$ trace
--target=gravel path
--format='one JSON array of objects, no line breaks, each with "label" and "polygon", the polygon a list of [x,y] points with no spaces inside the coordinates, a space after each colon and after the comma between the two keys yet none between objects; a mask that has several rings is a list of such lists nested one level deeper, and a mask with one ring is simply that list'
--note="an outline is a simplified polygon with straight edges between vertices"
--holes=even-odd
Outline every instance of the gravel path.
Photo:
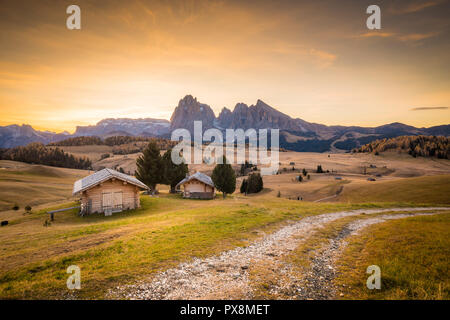
[{"label": "gravel path", "polygon": [[[295,249],[300,241],[306,238],[313,232],[328,223],[345,217],[389,212],[412,212],[444,210],[449,210],[449,208],[433,207],[419,208],[364,209],[323,214],[308,217],[284,227],[277,231],[246,247],[240,247],[203,259],[195,258],[191,261],[160,273],[148,280],[144,280],[132,285],[118,287],[110,291],[110,297],[132,299],[253,299],[253,290],[250,284],[248,269],[252,266],[267,263],[281,267],[274,271],[280,273],[281,278],[290,274],[289,266],[280,266],[279,262],[280,258]],[[333,289],[314,296],[314,292],[324,282],[335,276],[322,268],[331,262],[332,257],[339,248],[341,239],[367,225],[368,221],[383,221],[388,218],[375,217],[377,218],[363,220],[358,224],[348,226],[341,237],[333,240],[330,244],[329,252],[324,254],[314,263],[311,275],[307,275],[308,280],[316,285],[306,287],[303,292],[299,291],[299,296],[294,298],[329,298],[334,293]],[[401,214],[402,218],[408,216]],[[285,285],[293,285],[289,283]]]},{"label": "gravel path", "polygon": [[415,213],[401,214],[383,215],[368,219],[360,219],[348,224],[340,231],[336,237],[329,239],[329,245],[325,247],[323,251],[315,256],[311,262],[310,269],[301,281],[295,283],[296,290],[298,299],[312,299],[317,300],[332,299],[338,296],[338,288],[335,287],[332,282],[336,275],[335,261],[342,249],[347,245],[346,238],[356,234],[362,229],[374,224],[380,223],[389,220],[400,219],[415,216],[433,215],[437,213],[425,213],[417,212]]}]

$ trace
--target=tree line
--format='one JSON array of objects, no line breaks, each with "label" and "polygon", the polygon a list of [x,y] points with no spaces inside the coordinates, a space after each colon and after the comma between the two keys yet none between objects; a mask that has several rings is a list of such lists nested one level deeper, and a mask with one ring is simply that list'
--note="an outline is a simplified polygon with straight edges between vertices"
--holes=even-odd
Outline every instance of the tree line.
[{"label": "tree line", "polygon": [[442,136],[428,136],[420,135],[418,136],[401,136],[393,138],[386,138],[373,141],[359,148],[353,150],[353,152],[368,152],[377,155],[382,152],[391,150],[395,150],[407,153],[414,157],[420,156],[423,157],[434,157],[442,159],[450,159],[450,138]]},{"label": "tree line", "polygon": [[3,149],[0,153],[0,159],[7,160],[17,161],[34,164],[39,164],[58,167],[81,169],[91,169],[92,165],[91,160],[85,157],[76,157],[70,154],[66,153],[62,150],[58,148],[51,148],[47,147],[41,143],[31,143],[26,146],[21,146],[8,149]]},{"label": "tree line", "polygon": [[160,149],[166,150],[175,146],[177,142],[162,138],[151,137],[129,136],[113,136],[103,139],[97,136],[81,136],[79,137],[74,137],[63,140],[56,142],[49,143],[48,146],[77,146],[94,145],[98,145],[117,146],[137,142],[153,142],[157,143]]}]

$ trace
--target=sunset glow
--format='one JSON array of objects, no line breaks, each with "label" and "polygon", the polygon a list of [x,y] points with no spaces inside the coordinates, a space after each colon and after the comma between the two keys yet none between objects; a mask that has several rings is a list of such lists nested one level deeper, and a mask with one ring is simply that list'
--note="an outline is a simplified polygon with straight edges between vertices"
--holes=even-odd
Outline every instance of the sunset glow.
[{"label": "sunset glow", "polygon": [[323,124],[374,126],[398,121],[420,127],[450,123],[450,37],[447,1],[412,1],[405,7],[398,1],[381,1],[382,30],[368,30],[365,25],[367,1],[241,1],[75,1],[81,8],[82,30],[67,30],[66,25],[66,8],[72,1],[43,1],[3,1],[0,13],[0,125],[27,123],[38,129],[73,132],[77,125],[93,124],[102,119],[123,117],[136,118],[150,117],[168,119],[180,99],[189,93],[212,107],[217,115],[224,106],[233,109],[237,102],[253,104],[260,99],[288,115]]}]

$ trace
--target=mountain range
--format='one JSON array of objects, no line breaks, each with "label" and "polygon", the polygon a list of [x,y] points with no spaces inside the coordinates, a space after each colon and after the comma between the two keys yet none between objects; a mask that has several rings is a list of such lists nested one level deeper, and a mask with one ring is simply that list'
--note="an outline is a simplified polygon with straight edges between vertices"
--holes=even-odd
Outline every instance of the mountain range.
[{"label": "mountain range", "polygon": [[222,130],[229,128],[235,129],[240,128],[245,130],[250,128],[259,129],[280,129],[280,146],[286,149],[298,151],[320,152],[331,151],[347,151],[365,144],[377,139],[388,138],[405,135],[423,135],[450,136],[450,124],[425,128],[418,128],[400,123],[393,123],[376,127],[342,126],[328,126],[321,124],[313,123],[297,118],[293,118],[279,111],[258,99],[256,104],[249,106],[243,103],[237,103],[232,112],[229,108],[223,108],[217,118],[209,105],[200,102],[190,94],[180,100],[172,115],[170,120],[146,118],[136,119],[122,118],[101,120],[96,125],[84,126],[77,126],[74,135],[67,132],[57,133],[35,130],[29,125],[11,125],[0,127],[0,147],[7,148],[23,145],[33,142],[50,143],[78,136],[97,136],[102,137],[126,135],[137,136],[156,136],[169,138],[172,130],[179,128],[185,128],[193,132],[193,121],[202,121],[203,129],[216,128]]}]

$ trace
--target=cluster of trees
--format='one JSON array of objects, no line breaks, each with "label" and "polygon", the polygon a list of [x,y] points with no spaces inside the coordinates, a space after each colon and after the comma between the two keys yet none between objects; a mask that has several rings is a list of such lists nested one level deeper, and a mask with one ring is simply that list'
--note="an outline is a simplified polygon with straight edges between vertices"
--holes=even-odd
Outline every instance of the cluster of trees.
[{"label": "cluster of trees", "polygon": [[246,160],[244,164],[241,164],[240,170],[239,173],[242,176],[246,175],[249,171],[255,171],[257,170],[257,166],[251,163],[250,163]]},{"label": "cluster of trees", "polygon": [[166,150],[175,146],[177,142],[167,139],[151,137],[122,136],[113,136],[102,139],[97,136],[82,136],[78,137],[74,137],[66,139],[61,141],[55,142],[48,144],[48,146],[75,146],[94,145],[98,145],[117,146],[137,142],[154,142],[158,145],[160,149]]},{"label": "cluster of trees", "polygon": [[420,156],[425,157],[435,157],[443,159],[450,159],[450,138],[441,136],[428,136],[421,135],[417,136],[402,136],[393,138],[377,140],[369,143],[357,149],[354,149],[353,152],[369,152],[377,155],[382,152],[390,150],[396,150],[402,152],[406,152],[414,157]]},{"label": "cluster of trees", "polygon": [[150,137],[128,136],[112,136],[104,139],[104,144],[110,146],[115,146],[132,143],[137,142],[152,142],[156,143],[161,150],[167,150],[173,148],[177,143],[177,142],[162,138]]},{"label": "cluster of trees", "polygon": [[162,157],[161,155],[159,146],[152,140],[143,151],[143,154],[136,160],[137,169],[135,173],[136,178],[148,186],[154,194],[157,184],[166,184],[171,186],[171,192],[175,192],[176,185],[185,177],[188,172],[188,166],[184,163],[177,165],[172,162],[171,157],[171,149],[167,150]]},{"label": "cluster of trees", "polygon": [[26,146],[21,146],[5,150],[0,155],[1,159],[6,160],[20,161],[21,162],[36,164],[41,164],[50,166],[70,168],[81,169],[91,169],[92,163],[90,159],[83,157],[76,157],[70,154],[66,153],[62,150],[58,148],[50,148],[45,146],[41,143],[31,143]]},{"label": "cluster of trees", "polygon": [[57,142],[53,142],[48,144],[48,146],[75,146],[96,145],[100,145],[104,144],[102,139],[96,136],[79,136],[81,137],[76,137],[70,138]]},{"label": "cluster of trees", "polygon": [[112,153],[115,155],[121,155],[132,154],[141,152],[144,148],[146,146],[128,145],[121,145],[119,146],[114,146],[112,149]]},{"label": "cluster of trees", "polygon": [[263,190],[263,181],[262,177],[259,172],[255,172],[255,173],[250,174],[248,178],[243,180],[240,188],[240,192],[243,193],[248,194],[253,193],[257,193]]},{"label": "cluster of trees", "polygon": [[[188,166],[184,162],[180,164],[174,164],[171,158],[172,149],[167,150],[161,157],[159,146],[154,142],[150,142],[144,150],[142,155],[136,161],[137,168],[135,174],[136,178],[148,186],[154,194],[157,184],[165,184],[170,185],[171,192],[174,194],[176,186],[181,180],[185,178],[188,173]],[[216,189],[222,192],[224,198],[235,191],[236,185],[236,177],[235,172],[231,165],[227,161],[224,156],[222,164],[217,164],[214,169],[211,177]]]}]

